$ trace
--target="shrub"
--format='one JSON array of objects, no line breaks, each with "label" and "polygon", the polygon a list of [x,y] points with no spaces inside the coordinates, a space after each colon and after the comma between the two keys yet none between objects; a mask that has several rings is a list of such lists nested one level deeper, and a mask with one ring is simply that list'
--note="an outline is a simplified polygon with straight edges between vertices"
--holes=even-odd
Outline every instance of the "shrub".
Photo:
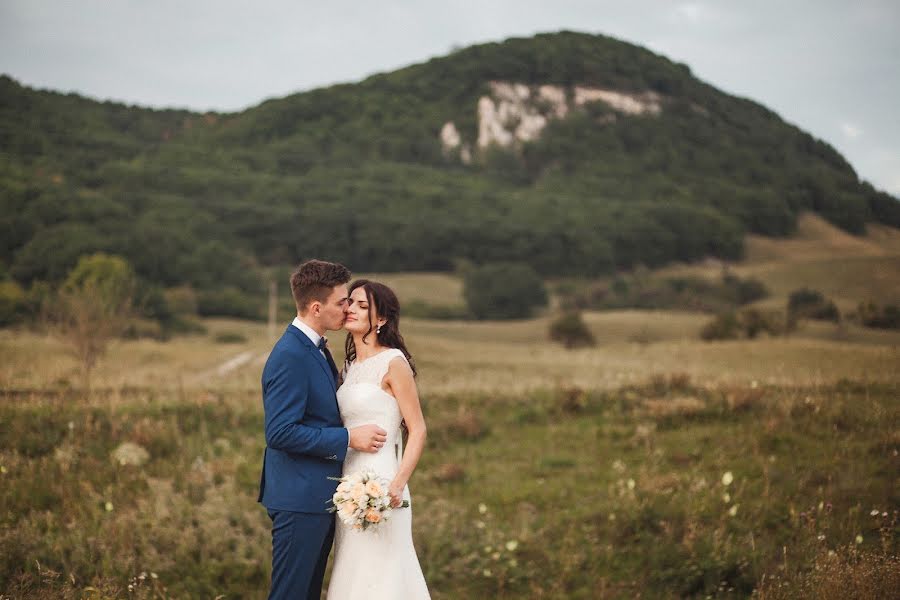
[{"label": "shrub", "polygon": [[742,279],[733,275],[727,274],[723,277],[723,283],[733,289],[737,305],[745,305],[767,297],[769,294],[768,290],[762,282],[754,278]]},{"label": "shrub", "polygon": [[777,311],[762,311],[755,309],[745,309],[739,312],[722,313],[704,326],[700,334],[701,339],[708,341],[745,338],[754,339],[761,333],[766,333],[772,336],[783,335],[787,329],[787,322],[783,314]]},{"label": "shrub", "polygon": [[768,296],[768,291],[764,284],[755,279],[742,279],[726,272],[719,281],[701,277],[688,276],[661,278],[652,277],[639,268],[632,275],[619,275],[608,284],[601,282],[579,286],[570,282],[557,286],[557,292],[561,297],[562,306],[569,308],[615,309],[619,308],[676,309],[722,312],[745,305]]},{"label": "shrub", "polygon": [[836,322],[840,320],[840,313],[833,301],[827,299],[821,292],[807,288],[802,288],[791,293],[789,297],[787,309],[791,319],[805,319],[826,320]]},{"label": "shrub", "polygon": [[736,339],[740,336],[741,328],[735,312],[731,311],[732,312],[722,313],[718,315],[704,326],[700,333],[700,338],[706,341]]},{"label": "shrub", "polygon": [[547,291],[543,282],[533,268],[528,265],[520,263],[494,263],[481,266],[468,271],[464,279],[464,295],[470,311],[477,319],[506,319],[529,318],[533,313],[535,308],[545,306],[548,301]]},{"label": "shrub", "polygon": [[580,312],[572,311],[564,314],[551,323],[549,329],[549,336],[551,340],[561,343],[568,349],[579,347],[593,346],[596,342],[592,333],[584,321]]},{"label": "shrub", "polygon": [[900,329],[900,306],[891,304],[881,307],[871,301],[867,303],[860,303],[857,313],[861,323],[867,327],[885,329]]}]

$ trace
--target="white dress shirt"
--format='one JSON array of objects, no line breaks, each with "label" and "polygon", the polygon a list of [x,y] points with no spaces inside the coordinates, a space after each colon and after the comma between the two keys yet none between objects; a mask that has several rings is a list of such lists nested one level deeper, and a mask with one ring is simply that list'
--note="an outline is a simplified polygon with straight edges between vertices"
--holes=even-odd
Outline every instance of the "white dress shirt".
[{"label": "white dress shirt", "polygon": [[[309,338],[316,347],[318,347],[319,343],[323,336],[320,335],[305,323],[298,317],[295,317],[292,323],[293,326],[297,328]],[[323,357],[325,356],[324,352],[320,348],[319,350]]]}]

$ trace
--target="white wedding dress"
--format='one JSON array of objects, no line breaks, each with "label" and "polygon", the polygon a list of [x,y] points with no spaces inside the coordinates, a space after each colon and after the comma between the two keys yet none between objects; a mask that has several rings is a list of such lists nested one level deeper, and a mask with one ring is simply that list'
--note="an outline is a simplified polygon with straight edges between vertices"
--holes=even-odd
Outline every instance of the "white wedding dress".
[{"label": "white wedding dress", "polygon": [[[356,531],[336,518],[334,563],[327,595],[327,600],[414,600],[431,598],[413,544],[411,527],[412,519],[412,501],[410,507],[394,509],[388,519],[372,530]],[[347,368],[343,383],[336,394],[345,428],[374,423],[388,431],[386,444],[377,453],[362,453],[349,448],[344,462],[343,473],[348,475],[364,470],[373,471],[390,482],[397,473],[402,452],[401,415],[396,399],[382,388],[381,383],[393,359],[405,357],[399,349],[387,349],[361,362],[356,361]],[[404,499],[410,500],[408,485],[403,492]]]}]

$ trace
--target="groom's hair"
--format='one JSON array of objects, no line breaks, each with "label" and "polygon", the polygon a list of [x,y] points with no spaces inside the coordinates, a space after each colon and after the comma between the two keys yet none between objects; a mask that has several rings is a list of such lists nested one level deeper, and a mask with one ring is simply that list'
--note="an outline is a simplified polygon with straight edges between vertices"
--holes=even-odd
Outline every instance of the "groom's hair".
[{"label": "groom's hair", "polygon": [[351,277],[351,272],[344,265],[313,259],[300,264],[290,277],[291,290],[298,311],[305,313],[310,303],[314,301],[325,302],[335,286],[348,283]]}]

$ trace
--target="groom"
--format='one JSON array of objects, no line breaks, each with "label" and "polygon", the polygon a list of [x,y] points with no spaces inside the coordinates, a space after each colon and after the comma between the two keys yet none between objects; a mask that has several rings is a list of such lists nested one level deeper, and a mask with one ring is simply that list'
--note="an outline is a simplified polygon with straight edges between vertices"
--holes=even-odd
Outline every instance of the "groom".
[{"label": "groom", "polygon": [[351,273],[343,265],[311,259],[300,265],[291,277],[291,287],[298,315],[274,347],[265,365],[262,376],[266,447],[261,478],[259,501],[265,506],[272,521],[273,566],[270,599],[319,599],[327,560],[334,536],[334,515],[326,511],[337,484],[328,477],[340,477],[348,447],[365,452],[376,452],[386,441],[386,432],[376,425],[365,425],[349,430],[343,427],[336,398],[338,372],[324,338],[325,330],[341,330],[349,304],[347,284]]}]

